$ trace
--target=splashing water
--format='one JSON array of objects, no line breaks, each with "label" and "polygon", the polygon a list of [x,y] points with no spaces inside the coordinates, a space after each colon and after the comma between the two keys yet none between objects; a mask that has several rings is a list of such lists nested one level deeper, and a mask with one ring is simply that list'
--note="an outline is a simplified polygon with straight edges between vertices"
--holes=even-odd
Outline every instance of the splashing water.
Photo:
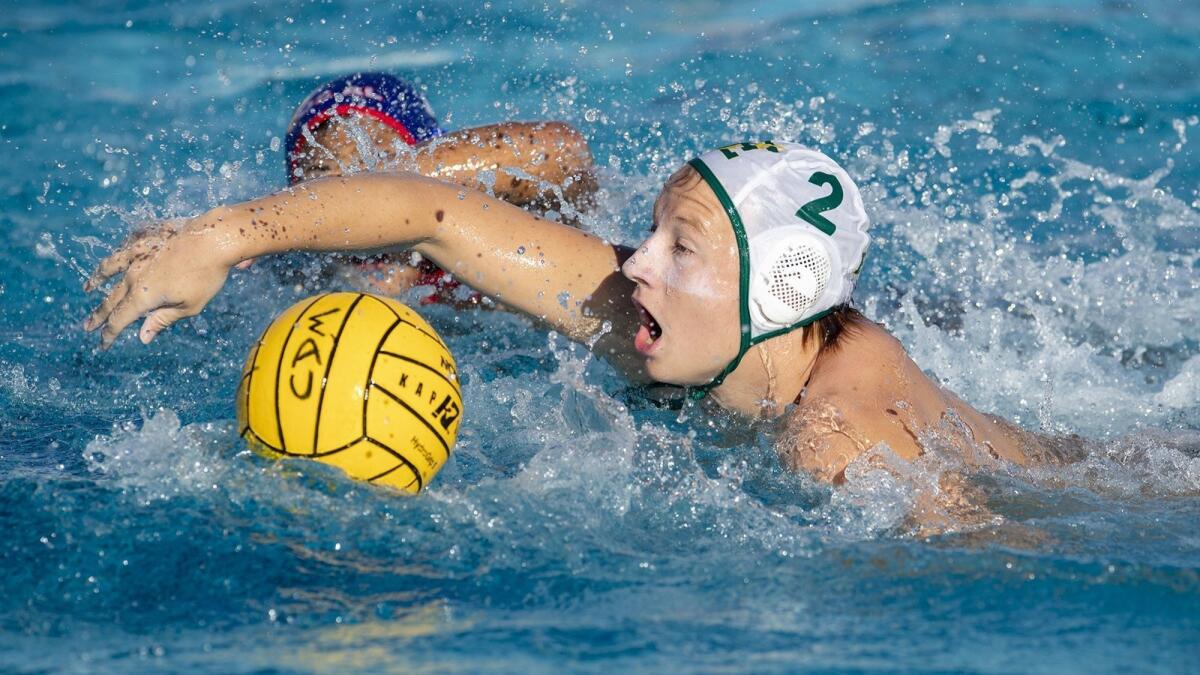
[{"label": "splashing water", "polygon": [[[723,6],[487,2],[477,8],[233,3],[212,6],[136,3],[121,9],[25,4],[0,17],[0,139],[10,160],[0,166],[4,227],[0,361],[0,570],[0,667],[9,670],[476,670],[725,669],[1182,670],[1198,632],[1200,479],[1200,260],[1200,170],[1193,143],[1199,94],[1195,7],[1157,0],[1133,10],[1111,3],[852,3],[829,7],[779,2]],[[132,228],[282,187],[281,138],[293,107],[319,80],[362,68],[392,70],[417,82],[448,129],[508,119],[567,119],[587,134],[602,177],[597,211],[560,214],[602,237],[634,245],[647,233],[652,202],[666,177],[694,153],[724,142],[766,136],[821,146],[856,178],[873,219],[874,242],[855,297],[868,316],[890,328],[927,372],[979,408],[1078,445],[1084,459],[1062,468],[969,464],[949,449],[961,433],[952,420],[923,436],[927,456],[907,465],[881,446],[857,460],[834,489],[783,469],[771,448],[774,432],[690,407],[657,407],[584,349],[508,313],[423,308],[460,362],[468,413],[454,457],[428,491],[414,499],[349,481],[330,467],[303,461],[269,462],[246,450],[231,426],[233,392],[247,347],[277,312],[304,295],[336,285],[319,256],[294,256],[235,275],[207,311],[145,348],[126,338],[104,355],[76,327],[93,301],[76,290],[87,270]]]}]

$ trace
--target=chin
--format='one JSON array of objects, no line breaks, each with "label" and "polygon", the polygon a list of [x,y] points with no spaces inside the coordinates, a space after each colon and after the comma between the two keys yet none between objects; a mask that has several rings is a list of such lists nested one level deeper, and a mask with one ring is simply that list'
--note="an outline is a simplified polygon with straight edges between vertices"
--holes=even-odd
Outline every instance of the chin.
[{"label": "chin", "polygon": [[658,360],[652,358],[646,360],[645,371],[653,380],[660,383],[678,386],[698,386],[706,384],[712,380],[716,375],[706,376],[685,372],[680,368],[672,368],[669,364],[665,364]]},{"label": "chin", "polygon": [[674,372],[670,367],[660,362],[660,360],[653,358],[649,358],[645,360],[645,372],[656,382],[674,385],[683,385],[678,380],[678,374]]}]

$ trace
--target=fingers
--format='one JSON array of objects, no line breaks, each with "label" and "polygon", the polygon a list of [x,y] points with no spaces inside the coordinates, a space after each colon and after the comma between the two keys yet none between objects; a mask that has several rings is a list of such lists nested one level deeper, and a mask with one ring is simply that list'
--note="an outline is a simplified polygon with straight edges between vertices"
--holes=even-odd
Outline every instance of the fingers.
[{"label": "fingers", "polygon": [[84,330],[90,332],[94,330],[105,323],[115,307],[127,296],[129,289],[129,285],[127,281],[116,286],[84,322],[83,326]]},{"label": "fingers", "polygon": [[106,280],[119,273],[123,272],[136,260],[140,257],[144,257],[147,251],[155,247],[153,243],[160,238],[161,231],[155,229],[147,229],[132,235],[113,253],[100,262],[96,269],[84,284],[84,292],[90,292],[96,289]]},{"label": "fingers", "polygon": [[85,282],[83,288],[84,292],[91,292],[100,286],[103,282],[117,273],[124,270],[128,265],[131,255],[129,250],[123,248],[102,260],[90,277]]},{"label": "fingers", "polygon": [[106,319],[101,332],[101,349],[106,350],[111,346],[119,334],[130,324],[151,308],[142,306],[138,299],[141,294],[131,291],[117,304]]},{"label": "fingers", "polygon": [[150,307],[142,308],[143,303],[135,302],[134,279],[137,275],[133,269],[139,261],[148,257],[156,249],[160,247],[161,227],[147,229],[133,234],[115,251],[101,261],[83,286],[85,292],[94,291],[109,278],[124,273],[124,279],[112,288],[109,293],[83,324],[84,330],[90,332],[101,328],[101,349],[108,349],[122,330]]},{"label": "fingers", "polygon": [[[124,298],[115,306],[113,310],[103,322],[97,323],[98,327],[102,327],[100,334],[100,349],[106,351],[116,340],[116,336],[120,335],[127,325],[131,323],[139,316],[133,301],[133,293],[126,293]],[[133,311],[133,316],[129,315]]]},{"label": "fingers", "polygon": [[106,351],[127,327],[144,315],[147,319],[138,332],[142,343],[149,343],[161,332],[180,319],[196,314],[220,288],[229,272],[228,262],[213,260],[215,251],[207,240],[197,239],[181,240],[177,238],[182,230],[161,225],[156,230],[135,235],[110,256],[102,261],[84,286],[90,291],[114,275],[120,275],[120,279],[83,324],[86,331],[100,331],[100,348]]},{"label": "fingers", "polygon": [[145,300],[146,292],[138,293],[131,290],[129,282],[122,282],[87,319],[84,325],[85,330],[93,331],[102,326],[100,349],[108,350],[122,331],[141,316],[149,312],[139,331],[139,338],[143,344],[148,344],[161,332],[179,320],[193,315],[197,313],[180,305],[153,307]]},{"label": "fingers", "polygon": [[189,317],[192,313],[180,307],[170,307],[157,310],[149,314],[143,323],[139,332],[139,338],[143,344],[148,344],[161,332],[180,319]]}]

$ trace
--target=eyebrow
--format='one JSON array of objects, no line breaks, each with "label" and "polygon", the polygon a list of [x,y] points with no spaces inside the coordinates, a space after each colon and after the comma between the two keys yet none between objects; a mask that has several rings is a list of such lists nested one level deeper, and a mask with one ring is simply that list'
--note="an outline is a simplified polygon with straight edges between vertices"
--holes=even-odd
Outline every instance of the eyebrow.
[{"label": "eyebrow", "polygon": [[[707,203],[693,194],[684,193],[677,196],[681,201],[691,203],[694,209],[712,217],[711,210],[711,205]],[[701,234],[706,235],[710,232],[706,222],[694,220],[685,216],[676,216],[677,219],[689,225]]]},{"label": "eyebrow", "polygon": [[690,227],[701,235],[708,235],[709,229],[706,223],[702,221],[696,221],[690,218],[678,216],[676,216],[676,220]]}]

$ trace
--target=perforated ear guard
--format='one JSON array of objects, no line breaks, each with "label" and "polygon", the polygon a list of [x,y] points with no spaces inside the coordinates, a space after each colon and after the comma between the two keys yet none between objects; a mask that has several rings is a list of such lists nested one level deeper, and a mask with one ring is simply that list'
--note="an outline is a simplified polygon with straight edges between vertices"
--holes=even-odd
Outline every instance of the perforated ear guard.
[{"label": "perforated ear guard", "polygon": [[711,188],[730,221],[738,245],[740,274],[740,342],[738,354],[707,384],[693,389],[691,396],[696,399],[722,383],[752,346],[817,321],[848,301],[870,238],[867,232],[870,224],[857,187],[847,173],[833,160],[818,151],[788,142],[759,141],[730,144],[705,153],[689,162]]},{"label": "perforated ear guard", "polygon": [[757,333],[773,332],[791,326],[809,314],[830,288],[832,269],[837,266],[830,256],[836,256],[836,250],[820,239],[823,235],[806,226],[788,226],[769,230],[750,242],[751,269],[755,272],[750,280],[748,297],[751,323]]}]

